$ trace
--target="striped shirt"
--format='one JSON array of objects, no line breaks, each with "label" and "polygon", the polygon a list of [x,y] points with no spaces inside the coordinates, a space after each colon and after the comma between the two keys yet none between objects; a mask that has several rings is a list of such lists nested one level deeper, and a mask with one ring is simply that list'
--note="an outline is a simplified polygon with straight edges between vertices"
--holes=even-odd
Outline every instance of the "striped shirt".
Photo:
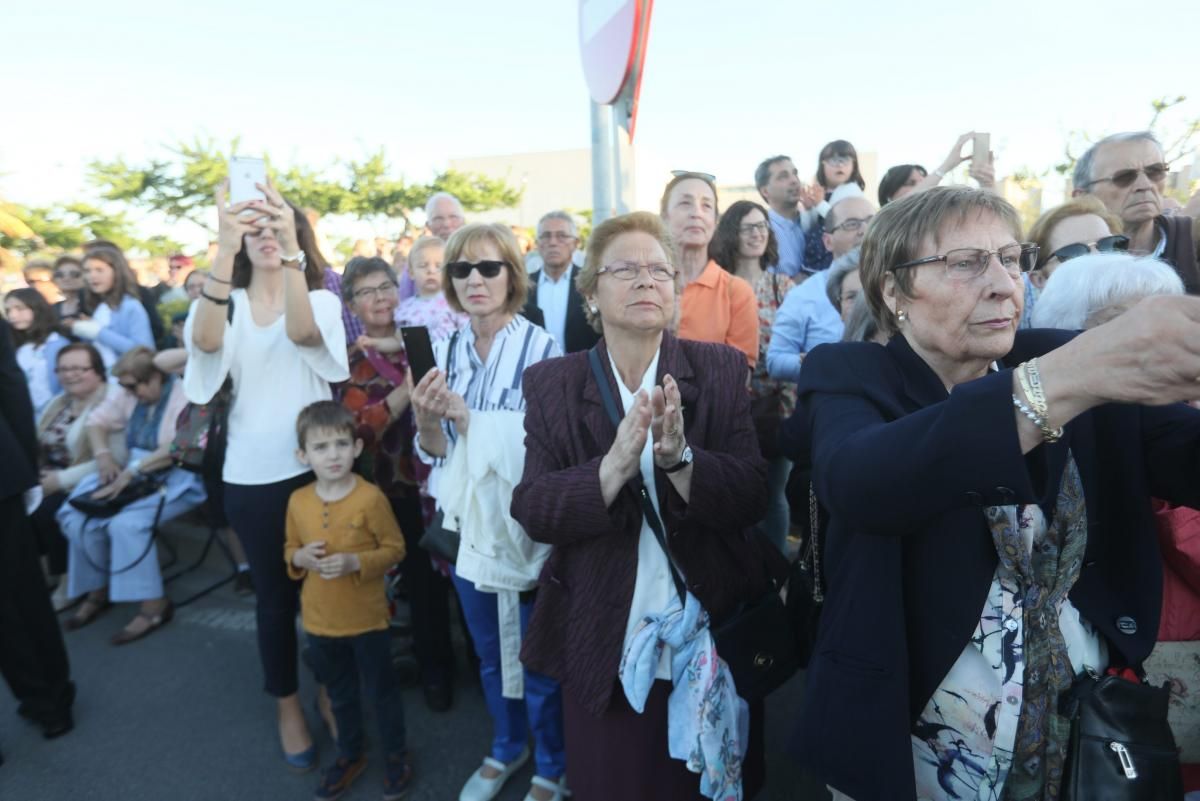
[{"label": "striped shirt", "polygon": [[[450,337],[434,342],[434,356],[439,368],[446,371],[448,388],[463,397],[469,409],[481,411],[501,410],[523,412],[526,407],[522,381],[525,368],[540,361],[561,356],[562,350],[552,336],[542,328],[517,315],[494,337],[486,363],[479,357],[475,344],[475,334],[470,324],[463,326],[454,339],[454,353],[449,355]],[[444,464],[444,458],[433,457],[420,447],[418,438],[417,452],[422,461],[437,468]],[[447,420],[442,423],[450,451],[458,438],[455,426]],[[436,480],[431,477],[431,493],[436,497]]]}]

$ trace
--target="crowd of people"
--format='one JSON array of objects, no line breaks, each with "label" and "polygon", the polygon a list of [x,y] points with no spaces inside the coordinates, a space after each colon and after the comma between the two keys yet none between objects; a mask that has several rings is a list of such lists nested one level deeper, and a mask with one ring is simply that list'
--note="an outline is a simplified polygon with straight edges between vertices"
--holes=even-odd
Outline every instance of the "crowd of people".
[{"label": "crowd of people", "polygon": [[[808,592],[789,563],[799,536],[821,580],[820,622],[775,633],[812,641],[794,756],[839,799],[1053,799],[1071,789],[1072,727],[1059,702],[1082,679],[1112,674],[1167,687],[1183,791],[1200,791],[1200,319],[1200,201],[1168,207],[1162,145],[1145,131],[1100,139],[1077,162],[1072,197],[1025,229],[1015,208],[996,193],[991,163],[972,163],[973,186],[941,186],[973,135],[965,133],[940,167],[894,166],[869,199],[854,145],[841,139],[824,146],[810,181],[784,154],[764,159],[753,173],[762,202],[740,201],[722,210],[711,174],[674,172],[657,209],[604,219],[583,243],[573,215],[550,209],[539,221],[532,255],[505,224],[468,223],[461,202],[442,192],[428,199],[426,235],[360,253],[334,271],[309,216],[264,184],[261,199],[230,204],[217,190],[218,240],[206,271],[179,256],[160,287],[140,288],[124,253],[96,240],[5,297],[0,334],[0,667],[25,716],[52,738],[72,730],[74,691],[62,631],[83,628],[120,601],[138,605],[112,644],[130,645],[172,622],[153,535],[163,522],[198,509],[237,546],[241,590],[254,593],[263,689],[274,700],[283,763],[307,772],[321,762],[298,689],[302,663],[319,683],[317,706],[338,747],[319,777],[317,799],[338,799],[366,769],[363,702],[373,707],[385,769],[384,799],[398,800],[434,766],[412,760],[390,634],[397,591],[407,603],[423,701],[438,714],[452,710],[458,665],[450,630],[461,621],[493,729],[492,744],[463,786],[459,801],[488,801],[532,758],[535,771],[526,801],[752,799],[764,785],[764,698],[741,683],[727,634],[762,597]],[[1136,775],[1145,755],[1116,742],[1111,758]],[[188,311],[163,323],[157,304],[185,300]],[[414,342],[412,328],[427,330],[433,365]]]}]

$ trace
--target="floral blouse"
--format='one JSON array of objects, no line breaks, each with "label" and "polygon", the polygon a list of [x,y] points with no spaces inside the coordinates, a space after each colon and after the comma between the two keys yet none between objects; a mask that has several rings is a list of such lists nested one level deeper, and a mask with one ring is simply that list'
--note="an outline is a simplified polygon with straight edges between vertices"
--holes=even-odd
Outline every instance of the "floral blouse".
[{"label": "floral blouse", "polygon": [[439,294],[428,299],[415,296],[403,300],[396,309],[395,316],[397,326],[424,326],[429,329],[431,342],[448,337],[463,326],[469,319],[466,314],[458,313],[451,309],[443,294]]},{"label": "floral blouse", "polygon": [[779,274],[764,272],[754,286],[757,303],[760,333],[759,338],[759,356],[751,377],[751,393],[753,398],[760,398],[772,393],[778,393],[780,405],[779,413],[782,418],[789,418],[795,409],[797,395],[794,383],[771,379],[768,373],[766,356],[770,343],[772,330],[778,310],[787,294],[796,285],[791,277]]}]

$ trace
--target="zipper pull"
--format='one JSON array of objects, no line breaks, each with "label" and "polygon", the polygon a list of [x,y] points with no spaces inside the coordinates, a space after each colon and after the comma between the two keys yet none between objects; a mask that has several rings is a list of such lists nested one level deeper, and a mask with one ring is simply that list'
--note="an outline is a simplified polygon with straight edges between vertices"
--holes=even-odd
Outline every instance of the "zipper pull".
[{"label": "zipper pull", "polygon": [[1138,775],[1130,754],[1123,744],[1114,741],[1110,743],[1110,749],[1117,754],[1124,772],[1127,779],[1136,779]]}]

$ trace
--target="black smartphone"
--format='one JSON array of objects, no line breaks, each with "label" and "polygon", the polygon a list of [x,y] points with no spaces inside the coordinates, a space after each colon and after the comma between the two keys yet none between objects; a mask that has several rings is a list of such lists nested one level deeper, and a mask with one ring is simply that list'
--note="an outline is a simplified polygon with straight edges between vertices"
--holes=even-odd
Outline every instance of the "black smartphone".
[{"label": "black smartphone", "polygon": [[401,333],[413,378],[414,384],[419,383],[428,372],[436,367],[431,341],[428,328],[424,326],[401,327]]}]

